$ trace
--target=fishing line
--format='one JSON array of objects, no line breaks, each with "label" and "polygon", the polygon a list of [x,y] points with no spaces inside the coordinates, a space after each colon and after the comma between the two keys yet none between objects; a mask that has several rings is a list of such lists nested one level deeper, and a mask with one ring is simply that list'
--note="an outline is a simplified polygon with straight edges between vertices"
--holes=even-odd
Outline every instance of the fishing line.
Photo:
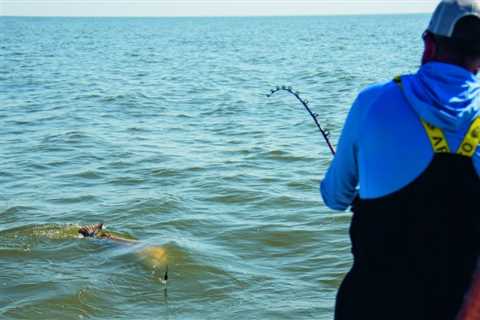
[{"label": "fishing line", "polygon": [[326,129],[322,128],[318,120],[319,114],[313,112],[308,105],[309,104],[308,100],[305,100],[300,97],[300,93],[297,91],[293,91],[292,87],[280,86],[282,87],[277,86],[276,88],[271,90],[271,92],[266,96],[269,98],[273,96],[276,93],[280,91],[285,91],[289,93],[295,97],[304,107],[313,119],[317,127],[321,133],[330,150],[333,156],[335,154],[335,150],[329,138],[331,133]]}]

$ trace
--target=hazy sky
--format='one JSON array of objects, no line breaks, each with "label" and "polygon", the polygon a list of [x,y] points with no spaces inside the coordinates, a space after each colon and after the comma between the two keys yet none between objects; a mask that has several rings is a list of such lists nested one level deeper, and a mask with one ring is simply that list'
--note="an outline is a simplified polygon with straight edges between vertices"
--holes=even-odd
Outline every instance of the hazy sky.
[{"label": "hazy sky", "polygon": [[346,14],[389,13],[405,13],[432,12],[438,1],[434,0],[415,1],[401,0],[340,0],[334,1],[318,0],[195,0],[101,0],[0,0],[0,15],[41,16],[229,16],[274,15],[313,15]]}]

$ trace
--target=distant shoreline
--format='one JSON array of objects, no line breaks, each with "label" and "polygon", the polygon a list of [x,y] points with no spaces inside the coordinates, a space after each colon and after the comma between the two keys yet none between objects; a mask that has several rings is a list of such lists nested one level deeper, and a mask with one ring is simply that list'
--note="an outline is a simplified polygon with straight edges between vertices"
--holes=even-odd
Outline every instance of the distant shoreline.
[{"label": "distant shoreline", "polygon": [[325,17],[350,17],[393,16],[416,16],[429,15],[432,13],[423,13],[370,13],[348,14],[335,14],[301,15],[275,15],[241,16],[228,15],[224,16],[54,16],[56,15],[48,16],[32,16],[24,15],[26,16],[8,15],[0,15],[0,18],[100,18],[123,19],[127,18],[138,19],[165,19],[200,18],[198,19],[207,18],[275,18],[288,18]]}]

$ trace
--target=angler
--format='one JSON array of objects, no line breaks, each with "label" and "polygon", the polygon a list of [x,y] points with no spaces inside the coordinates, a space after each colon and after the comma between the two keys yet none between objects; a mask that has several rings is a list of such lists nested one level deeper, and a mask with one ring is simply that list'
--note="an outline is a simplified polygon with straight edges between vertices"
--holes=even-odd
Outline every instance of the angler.
[{"label": "angler", "polygon": [[345,210],[351,206],[353,213],[350,231],[354,261],[339,290],[336,303],[335,320],[368,319],[420,319],[453,320],[459,312],[466,293],[470,287],[480,249],[480,142],[480,81],[476,75],[480,69],[480,0],[444,0],[439,4],[423,37],[425,48],[421,66],[415,74],[403,75],[390,82],[374,85],[361,92],[352,106],[339,141],[336,155],[321,185],[321,193],[326,205],[335,210]]}]

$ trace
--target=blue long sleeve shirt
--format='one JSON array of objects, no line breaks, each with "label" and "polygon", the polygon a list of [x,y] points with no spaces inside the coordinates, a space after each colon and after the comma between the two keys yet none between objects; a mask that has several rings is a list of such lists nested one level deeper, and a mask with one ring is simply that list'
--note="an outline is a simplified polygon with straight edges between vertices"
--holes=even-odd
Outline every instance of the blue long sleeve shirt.
[{"label": "blue long sleeve shirt", "polygon": [[[480,80],[466,69],[445,63],[432,62],[422,66],[416,74],[402,76],[403,90],[392,81],[371,86],[361,92],[355,101],[346,120],[337,148],[337,153],[320,187],[322,197],[326,205],[332,209],[342,211],[349,207],[358,193],[362,199],[371,199],[380,198],[404,188],[422,174],[429,165],[434,155],[431,144],[422,124],[421,119],[443,130],[451,150],[456,151],[474,119],[480,115]],[[475,167],[480,176],[480,148],[477,149],[473,159]]]}]

